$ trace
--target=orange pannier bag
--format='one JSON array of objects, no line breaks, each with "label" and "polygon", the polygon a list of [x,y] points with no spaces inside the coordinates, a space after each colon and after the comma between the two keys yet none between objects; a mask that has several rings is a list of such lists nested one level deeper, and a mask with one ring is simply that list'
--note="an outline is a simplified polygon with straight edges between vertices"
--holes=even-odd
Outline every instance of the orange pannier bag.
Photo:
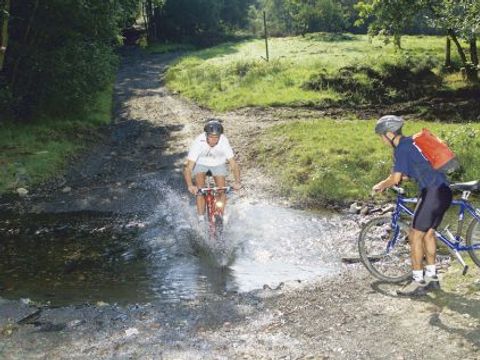
[{"label": "orange pannier bag", "polygon": [[459,162],[455,155],[446,144],[427,129],[423,127],[422,131],[412,136],[413,143],[430,163],[434,169],[447,173],[452,172],[459,168]]}]

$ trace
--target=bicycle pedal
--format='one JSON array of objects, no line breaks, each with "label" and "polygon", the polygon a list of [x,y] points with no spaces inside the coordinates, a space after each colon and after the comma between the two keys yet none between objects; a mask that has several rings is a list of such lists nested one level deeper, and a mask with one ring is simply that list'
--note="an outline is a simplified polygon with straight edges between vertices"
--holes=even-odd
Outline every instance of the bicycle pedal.
[{"label": "bicycle pedal", "polygon": [[467,266],[466,264],[463,269],[462,274],[464,276],[466,275],[469,268],[468,264]]}]

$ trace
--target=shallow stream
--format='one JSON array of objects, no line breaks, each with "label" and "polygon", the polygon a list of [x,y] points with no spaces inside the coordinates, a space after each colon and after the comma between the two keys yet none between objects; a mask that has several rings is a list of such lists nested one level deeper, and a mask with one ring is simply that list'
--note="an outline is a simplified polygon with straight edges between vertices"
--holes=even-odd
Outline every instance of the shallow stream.
[{"label": "shallow stream", "polygon": [[11,299],[25,298],[34,301],[56,305],[103,302],[124,304],[154,301],[179,302],[213,294],[218,295],[233,291],[244,292],[268,286],[274,288],[287,281],[304,281],[319,276],[328,276],[341,270],[340,257],[348,235],[353,231],[338,215],[300,211],[263,202],[256,202],[244,197],[232,196],[227,206],[228,217],[224,235],[224,247],[229,251],[227,266],[220,266],[214,245],[208,243],[197,223],[192,200],[164,185],[155,184],[158,206],[148,216],[85,212],[16,216],[5,214],[0,218],[0,296]]}]

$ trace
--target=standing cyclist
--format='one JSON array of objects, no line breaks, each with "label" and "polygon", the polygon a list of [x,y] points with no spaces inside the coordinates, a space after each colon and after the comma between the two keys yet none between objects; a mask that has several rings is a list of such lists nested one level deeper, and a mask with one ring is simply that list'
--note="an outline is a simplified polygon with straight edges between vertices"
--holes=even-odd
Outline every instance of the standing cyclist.
[{"label": "standing cyclist", "polygon": [[[205,187],[206,177],[207,171],[210,171],[217,187],[225,187],[225,178],[228,174],[226,163],[228,161],[229,165],[234,177],[233,189],[237,190],[241,188],[240,179],[240,172],[239,167],[234,158],[234,154],[227,138],[223,133],[223,126],[217,119],[210,119],[204,127],[204,132],[196,137],[189,150],[186,163],[184,169],[184,178],[189,192],[196,196],[197,213],[200,222],[204,221],[205,205],[205,200],[203,196],[198,194],[199,189]],[[226,195],[222,192],[219,199],[225,204]],[[195,185],[193,184],[192,175],[195,179]]]},{"label": "standing cyclist", "polygon": [[[413,178],[417,183],[421,192],[420,198],[416,208],[411,229],[409,235],[413,275],[412,281],[403,288],[397,291],[397,295],[410,296],[420,296],[426,294],[427,290],[441,288],[436,272],[435,262],[436,258],[436,242],[434,231],[439,225],[452,200],[452,194],[445,174],[434,169],[414,144],[411,137],[402,136],[403,118],[393,115],[387,115],[380,118],[377,122],[375,130],[386,144],[393,148],[394,162],[391,174],[384,180],[373,186],[372,191],[380,192],[401,182],[403,176]],[[425,270],[423,266],[424,258],[426,263]]]}]

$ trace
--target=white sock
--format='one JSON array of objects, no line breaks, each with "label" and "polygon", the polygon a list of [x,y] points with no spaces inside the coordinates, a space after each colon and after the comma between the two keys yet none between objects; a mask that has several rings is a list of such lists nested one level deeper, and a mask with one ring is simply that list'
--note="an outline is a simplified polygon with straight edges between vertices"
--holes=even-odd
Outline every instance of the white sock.
[{"label": "white sock", "polygon": [[436,275],[436,265],[426,265],[425,268],[425,276],[429,276],[431,277]]},{"label": "white sock", "polygon": [[413,280],[419,282],[423,280],[424,278],[423,274],[423,270],[414,270],[412,271],[413,275]]}]

